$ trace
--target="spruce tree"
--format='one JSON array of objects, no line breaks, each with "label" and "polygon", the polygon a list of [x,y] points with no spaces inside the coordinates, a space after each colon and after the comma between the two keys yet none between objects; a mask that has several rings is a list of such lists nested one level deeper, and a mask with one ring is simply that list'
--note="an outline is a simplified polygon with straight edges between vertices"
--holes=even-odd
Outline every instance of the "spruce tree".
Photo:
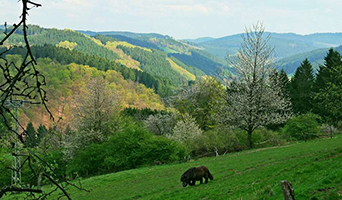
[{"label": "spruce tree", "polygon": [[342,117],[342,62],[341,55],[336,51],[330,49],[325,59],[325,64],[321,66],[317,74],[317,77],[314,88],[315,93],[314,104],[314,112],[322,116],[326,123],[332,125],[337,126],[339,121],[341,121]]},{"label": "spruce tree", "polygon": [[288,98],[290,95],[289,87],[290,82],[288,77],[285,71],[283,70],[285,69],[282,69],[279,74],[278,77],[278,79],[280,83],[282,90],[283,95]]},{"label": "spruce tree", "polygon": [[32,122],[29,122],[26,128],[26,132],[25,143],[25,147],[35,148],[33,147],[37,146],[36,132],[33,126]]},{"label": "spruce tree", "polygon": [[37,130],[37,144],[38,146],[40,142],[48,132],[47,128],[45,126],[41,124],[40,124]]},{"label": "spruce tree", "polygon": [[301,66],[297,68],[295,74],[290,83],[290,94],[293,111],[296,114],[303,114],[308,112],[312,110],[313,89],[314,79],[314,75],[312,66],[308,59],[305,59],[301,64]]},{"label": "spruce tree", "polygon": [[337,67],[342,65],[341,54],[340,56],[339,52],[335,51],[331,48],[324,59],[325,60],[324,65],[321,65],[318,70],[314,87],[314,89],[316,93],[323,88],[325,88],[329,82],[333,82],[334,80],[334,71],[333,69]]}]

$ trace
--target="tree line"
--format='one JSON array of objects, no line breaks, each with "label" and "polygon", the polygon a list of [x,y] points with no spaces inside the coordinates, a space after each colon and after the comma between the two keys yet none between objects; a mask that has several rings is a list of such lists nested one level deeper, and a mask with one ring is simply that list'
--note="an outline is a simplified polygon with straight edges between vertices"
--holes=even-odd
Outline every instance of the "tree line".
[{"label": "tree line", "polygon": [[341,56],[338,52],[331,48],[328,52],[324,59],[324,64],[320,66],[316,74],[314,72],[312,65],[307,59],[303,61],[296,71],[291,80],[284,84],[287,89],[288,87],[288,93],[291,98],[294,113],[297,114],[313,113],[318,115],[322,118],[324,122],[333,126],[338,127],[342,117],[342,86],[341,88],[342,82],[342,60]]},{"label": "tree line", "polygon": [[[113,70],[117,71],[121,73],[124,79],[144,84],[146,87],[154,89],[156,93],[163,97],[169,96],[172,92],[173,83],[167,78],[165,78],[154,76],[146,72],[134,69],[128,68],[118,63],[99,56],[86,54],[75,50],[70,50],[65,48],[53,46],[53,45],[46,44],[42,46],[32,46],[32,52],[36,58],[49,58],[57,61],[63,65],[73,63],[87,65],[95,68],[102,71]],[[25,53],[25,49],[20,47],[16,47],[8,51],[4,56],[7,54],[18,54],[23,56]]]}]

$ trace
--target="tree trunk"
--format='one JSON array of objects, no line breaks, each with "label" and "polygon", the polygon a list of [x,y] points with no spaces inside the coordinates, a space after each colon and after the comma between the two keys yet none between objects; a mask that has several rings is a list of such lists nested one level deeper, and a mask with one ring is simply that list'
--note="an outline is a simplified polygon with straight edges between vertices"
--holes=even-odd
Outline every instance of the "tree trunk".
[{"label": "tree trunk", "polygon": [[248,146],[251,150],[253,148],[252,137],[252,132],[254,132],[250,130],[246,133],[248,133],[248,139],[247,137],[248,142]]},{"label": "tree trunk", "polygon": [[330,137],[332,140],[333,136],[333,125],[329,125]]}]

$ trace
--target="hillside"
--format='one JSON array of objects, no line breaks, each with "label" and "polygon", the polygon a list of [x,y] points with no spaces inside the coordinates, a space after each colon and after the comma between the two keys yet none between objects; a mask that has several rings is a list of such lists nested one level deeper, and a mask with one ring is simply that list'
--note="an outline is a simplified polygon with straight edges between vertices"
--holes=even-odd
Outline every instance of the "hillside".
[{"label": "hillside", "polygon": [[[150,34],[144,35],[145,40],[136,39],[127,37],[135,34],[126,34],[117,38],[104,36],[102,37],[91,37],[75,31],[67,29],[62,30],[42,28],[35,25],[30,25],[28,29],[28,37],[29,41],[32,46],[44,47],[46,45],[51,45],[71,50],[75,54],[82,53],[86,56],[94,56],[94,58],[85,59],[74,61],[79,64],[86,64],[90,60],[101,60],[105,59],[110,62],[110,66],[96,66],[98,69],[103,70],[113,69],[120,72],[126,78],[144,84],[148,87],[153,89],[160,95],[164,97],[170,95],[173,89],[178,86],[189,80],[194,80],[193,76],[198,77],[205,75],[201,70],[193,66],[187,66],[179,60],[176,68],[170,64],[168,56],[164,51],[168,51],[177,52],[170,49],[179,49],[176,51],[188,51],[186,45],[176,41],[167,36],[163,37],[157,34]],[[7,46],[12,45],[23,45],[22,32],[17,31],[8,41]],[[44,57],[50,57],[55,55],[51,54]],[[143,36],[138,34],[139,37]]]},{"label": "hillside", "polygon": [[[65,127],[68,125],[72,125],[72,120],[74,116],[72,108],[74,104],[73,100],[77,95],[83,91],[87,84],[91,79],[98,78],[104,79],[108,82],[108,86],[115,92],[120,99],[120,107],[123,109],[128,107],[143,108],[148,108],[160,110],[164,109],[164,104],[159,96],[153,90],[148,88],[143,85],[129,80],[125,80],[119,72],[112,70],[102,71],[90,66],[72,63],[61,64],[56,61],[49,58],[39,58],[37,61],[37,68],[45,77],[47,81],[47,85],[43,88],[47,91],[48,106],[55,118],[59,119],[60,123],[60,126]],[[43,124],[48,127],[52,125],[53,122],[49,119],[48,113],[40,106],[33,106],[21,110],[21,123],[25,125],[31,121],[36,127],[40,124]],[[18,55],[8,55],[7,58],[15,63],[19,63],[22,58]]]},{"label": "hillside", "polygon": [[[290,33],[278,34],[280,33],[268,33],[272,35],[271,36],[270,45],[275,47],[275,53],[277,58],[279,59],[306,52],[321,48],[328,48],[337,46],[342,45],[342,33],[323,33],[307,35],[301,35]],[[205,48],[205,50],[221,58],[225,57],[227,53],[232,54],[236,53],[241,44],[242,40],[241,34],[233,35],[206,41],[197,40],[197,44]],[[192,42],[196,42],[196,40],[189,40]]]},{"label": "hillside", "polygon": [[[35,25],[29,25],[29,40],[32,45],[41,45],[49,44],[112,60],[120,67],[122,72],[122,66],[138,70],[142,73],[146,73],[150,76],[156,79],[167,79],[166,81],[171,87],[178,86],[186,81],[193,80],[193,77],[200,77],[204,75],[215,75],[219,68],[229,69],[224,59],[227,54],[235,54],[240,46],[242,41],[241,34],[239,34],[218,38],[205,37],[196,39],[181,40],[177,40],[167,35],[163,35],[155,33],[138,33],[114,31],[99,32],[89,31],[75,31],[67,29],[62,30],[41,28]],[[277,59],[277,68],[284,68],[289,75],[293,74],[296,69],[306,57],[311,61],[316,69],[322,63],[325,53],[330,47],[336,47],[342,44],[342,33],[319,33],[307,35],[301,35],[290,33],[269,33],[271,36],[270,45],[275,47],[275,55]],[[9,44],[22,44],[23,42],[20,31],[9,40]],[[147,53],[139,51],[145,48],[153,51],[144,62],[141,63],[141,53]],[[178,63],[176,68],[169,64],[168,57],[176,59]],[[136,79],[148,87],[152,87],[140,78]],[[166,96],[171,92],[160,92],[156,88],[156,92]],[[172,89],[161,89],[165,91]]]},{"label": "hillside", "polygon": [[165,39],[170,38],[170,36],[154,33],[136,33],[124,31],[101,31],[103,32],[87,31],[79,30],[77,31],[90,36],[103,35],[122,36],[124,36],[130,38],[137,38],[144,37],[148,38],[150,37],[157,38],[161,38]]},{"label": "hillside", "polygon": [[[171,37],[157,34],[142,34],[126,32],[94,32],[80,31],[84,33],[91,35],[105,43],[109,40],[122,41],[127,42],[131,44],[164,52],[170,57],[175,57],[181,62],[180,67],[185,65],[188,67],[182,67],[197,77],[204,75],[202,74],[216,75],[216,71],[220,68],[229,69],[224,59],[218,57],[214,55],[207,51],[204,51],[203,47],[199,47],[197,44],[186,41],[177,40]],[[113,38],[108,40],[108,37]],[[189,70],[190,67],[193,70]]]},{"label": "hillside", "polygon": [[[288,57],[277,61],[276,66],[281,69],[282,67],[286,72],[286,73],[290,75],[294,74],[296,70],[305,59],[309,60],[313,66],[314,70],[318,69],[320,65],[324,64],[324,58],[329,50],[329,48],[323,48],[319,49]],[[342,53],[342,46],[339,46],[335,48],[334,49],[340,53]]]},{"label": "hillside", "polygon": [[[206,158],[184,163],[142,168],[94,177],[82,180],[82,184],[85,188],[92,189],[89,193],[73,189],[69,191],[74,199],[161,199],[235,199],[246,199],[250,200],[259,199],[283,199],[280,184],[281,179],[291,181],[295,190],[295,197],[298,199],[333,199],[335,200],[342,199],[342,170],[341,166],[342,158],[342,136],[332,139],[326,139],[316,140],[305,143],[303,142],[284,146],[260,149],[241,152],[218,157]],[[200,185],[197,181],[196,186],[183,188],[180,181],[180,175],[190,167],[204,165],[209,168],[215,179],[207,184]],[[10,196],[14,198],[4,198],[7,199],[14,199],[15,195]]]}]

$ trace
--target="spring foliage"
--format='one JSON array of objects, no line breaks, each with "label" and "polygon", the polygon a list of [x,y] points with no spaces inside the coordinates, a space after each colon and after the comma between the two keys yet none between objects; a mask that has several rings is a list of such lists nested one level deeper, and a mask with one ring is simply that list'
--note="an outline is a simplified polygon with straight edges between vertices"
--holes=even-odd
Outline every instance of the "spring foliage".
[{"label": "spring foliage", "polygon": [[269,36],[264,37],[264,28],[262,24],[258,24],[249,29],[246,30],[246,36],[243,37],[243,42],[235,60],[228,57],[228,59],[234,67],[235,71],[234,75],[231,73],[223,77],[227,87],[226,101],[227,103],[225,116],[225,121],[242,129],[248,133],[249,146],[252,147],[252,143],[251,136],[254,130],[261,126],[264,126],[272,124],[279,124],[285,122],[289,117],[291,112],[289,99],[285,98],[282,92],[281,86],[277,84],[273,85],[269,76],[272,71],[274,58],[273,57],[273,49],[268,46]]}]

